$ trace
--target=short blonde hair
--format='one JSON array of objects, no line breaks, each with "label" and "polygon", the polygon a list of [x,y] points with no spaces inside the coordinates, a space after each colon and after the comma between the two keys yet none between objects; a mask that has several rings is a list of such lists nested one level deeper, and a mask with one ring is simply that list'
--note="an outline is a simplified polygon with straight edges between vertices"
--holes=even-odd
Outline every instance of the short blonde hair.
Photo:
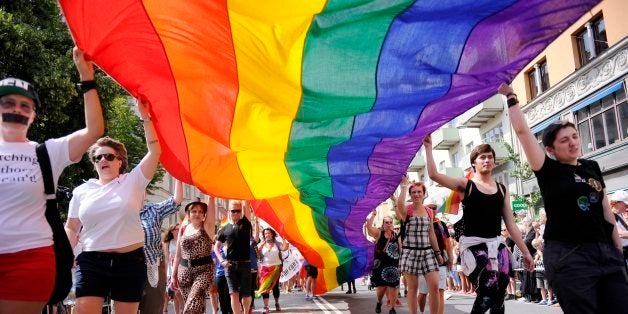
[{"label": "short blonde hair", "polygon": [[241,200],[231,200],[229,203],[229,207],[228,205],[229,210],[234,209],[238,209],[242,210],[243,209],[243,205]]}]

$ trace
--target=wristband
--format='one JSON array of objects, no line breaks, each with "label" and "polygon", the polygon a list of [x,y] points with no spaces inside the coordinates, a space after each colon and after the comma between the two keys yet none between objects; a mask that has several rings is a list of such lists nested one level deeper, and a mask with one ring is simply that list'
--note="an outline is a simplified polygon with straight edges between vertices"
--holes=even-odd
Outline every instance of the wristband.
[{"label": "wristband", "polygon": [[93,89],[96,89],[97,91],[97,84],[95,80],[89,80],[87,81],[80,81],[82,82],[76,84],[76,89],[77,93],[82,95],[89,91]]},{"label": "wristband", "polygon": [[509,93],[507,96],[507,97],[514,96],[513,98],[508,98],[507,101],[508,108],[509,108],[518,104],[519,102],[516,94],[512,93]]}]

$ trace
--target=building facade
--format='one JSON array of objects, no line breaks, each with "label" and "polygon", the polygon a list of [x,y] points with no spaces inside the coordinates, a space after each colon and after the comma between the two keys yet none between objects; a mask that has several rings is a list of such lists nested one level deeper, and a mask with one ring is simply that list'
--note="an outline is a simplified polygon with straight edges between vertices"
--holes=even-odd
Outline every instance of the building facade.
[{"label": "building facade", "polygon": [[[544,129],[559,119],[573,121],[580,133],[583,158],[595,160],[600,164],[609,193],[628,188],[628,104],[626,94],[628,79],[628,20],[623,16],[628,9],[628,3],[622,0],[604,0],[572,25],[533,60],[513,79],[512,86],[519,99],[529,125],[540,141]],[[495,95],[451,121],[433,133],[432,138],[436,165],[440,172],[455,176],[462,176],[470,169],[469,154],[472,148],[481,143],[489,143],[495,149],[497,166],[494,171],[496,180],[506,185],[513,194],[526,195],[539,190],[535,179],[517,180],[510,175],[515,166],[505,158],[509,155],[505,145],[510,145],[521,158],[525,158],[515,136],[512,132],[504,97]],[[440,198],[447,194],[430,181],[425,170],[424,152],[421,148],[408,169],[408,178],[426,182],[430,190]]]},{"label": "building facade", "polygon": [[[523,69],[513,80],[512,85],[519,98],[528,123],[540,142],[543,131],[550,124],[560,119],[573,122],[579,130],[583,157],[597,161],[601,167],[607,187],[607,191],[611,192],[628,188],[628,104],[626,96],[626,86],[628,75],[628,22],[623,15],[628,9],[628,3],[620,0],[604,0],[570,27]],[[538,189],[535,180],[529,180],[523,183],[523,194],[527,194]]]}]

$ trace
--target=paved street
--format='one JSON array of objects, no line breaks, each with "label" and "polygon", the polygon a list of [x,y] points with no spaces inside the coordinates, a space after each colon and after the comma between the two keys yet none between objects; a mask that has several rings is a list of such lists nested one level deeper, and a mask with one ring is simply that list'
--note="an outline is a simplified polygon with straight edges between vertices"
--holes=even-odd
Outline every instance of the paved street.
[{"label": "paved street", "polygon": [[[370,291],[358,281],[356,284],[358,290],[356,294],[346,294],[338,288],[323,295],[318,297],[313,301],[305,301],[304,292],[282,293],[280,299],[280,303],[282,307],[282,314],[299,313],[319,313],[323,314],[358,313],[363,314],[374,313],[375,303],[375,295],[374,291]],[[511,314],[559,314],[563,313],[559,307],[553,307],[543,306],[515,301],[507,301],[506,306],[506,313]],[[460,295],[455,294],[446,301],[445,313],[458,314],[469,313],[474,299],[472,296]],[[401,298],[402,306],[396,306],[397,313],[402,314],[409,313],[405,302],[405,298]],[[254,313],[262,313],[262,303],[261,299],[255,300],[256,309]],[[382,308],[382,314],[388,314],[388,308],[384,305]],[[171,304],[169,307],[169,313],[174,313]],[[272,310],[275,307],[271,307],[271,313],[278,313]],[[273,300],[271,296],[271,305],[273,304]],[[210,309],[207,313],[211,313]]]}]

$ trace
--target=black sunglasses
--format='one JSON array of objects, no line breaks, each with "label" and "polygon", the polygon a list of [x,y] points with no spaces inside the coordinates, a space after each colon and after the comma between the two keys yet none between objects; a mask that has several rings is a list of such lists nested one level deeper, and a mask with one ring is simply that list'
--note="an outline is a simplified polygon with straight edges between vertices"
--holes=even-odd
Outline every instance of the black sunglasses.
[{"label": "black sunglasses", "polygon": [[92,157],[92,161],[95,163],[99,162],[102,158],[106,159],[108,161],[112,161],[117,158],[117,155],[109,153],[104,153],[106,154],[100,154]]},{"label": "black sunglasses", "polygon": [[231,213],[241,213],[241,210],[230,210]]}]

